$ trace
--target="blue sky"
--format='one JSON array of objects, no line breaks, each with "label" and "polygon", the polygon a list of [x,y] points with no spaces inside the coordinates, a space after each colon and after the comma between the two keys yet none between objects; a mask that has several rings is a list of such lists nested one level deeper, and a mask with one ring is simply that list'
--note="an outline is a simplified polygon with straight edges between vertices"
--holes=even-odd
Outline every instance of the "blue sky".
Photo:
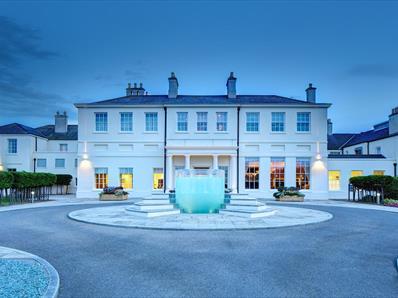
[{"label": "blue sky", "polygon": [[387,1],[185,1],[121,1],[117,2],[97,1],[16,1],[0,3],[0,124],[19,122],[33,127],[52,123],[54,112],[67,110],[72,122],[76,122],[76,111],[72,104],[123,96],[128,82],[142,82],[150,94],[166,94],[168,86],[167,78],[172,70],[177,73],[181,94],[225,94],[225,82],[230,71],[234,71],[238,79],[237,88],[239,94],[274,94],[301,99],[305,98],[305,89],[310,81],[317,87],[318,101],[333,103],[329,112],[336,132],[356,132],[372,128],[372,124],[386,120],[393,107],[398,105],[398,2]]}]

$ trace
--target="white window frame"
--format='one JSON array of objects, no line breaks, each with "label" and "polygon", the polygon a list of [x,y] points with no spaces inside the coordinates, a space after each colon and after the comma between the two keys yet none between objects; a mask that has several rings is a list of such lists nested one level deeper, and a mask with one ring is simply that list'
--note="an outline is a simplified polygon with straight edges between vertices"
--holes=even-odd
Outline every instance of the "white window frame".
[{"label": "white window frame", "polygon": [[[38,158],[36,161],[36,167],[39,168],[47,168],[47,159],[43,158]],[[43,162],[44,160],[44,165],[40,165],[40,162]]]},{"label": "white window frame", "polygon": [[188,112],[183,112],[184,111],[180,112],[176,112],[176,120],[177,118],[176,125],[176,131],[179,132],[188,132]]},{"label": "white window frame", "polygon": [[[245,161],[244,184],[245,190],[255,190],[255,191],[260,189],[260,158],[258,157],[245,157]],[[257,176],[252,175],[254,176],[251,179],[249,175],[249,180],[246,179],[246,176],[249,174],[255,174],[255,172],[248,172],[250,162],[257,162],[258,164],[258,171]],[[249,187],[246,187],[248,183]]]},{"label": "white window frame", "polygon": [[[260,129],[260,113],[258,112],[246,112],[246,117],[245,132],[248,133],[259,133]],[[257,128],[256,130],[248,130],[250,124],[251,125],[258,127]],[[258,119],[255,119],[256,118]]]},{"label": "white window frame", "polygon": [[[158,112],[145,112],[145,132],[154,133],[158,132]],[[148,122],[149,121],[151,122]]]},{"label": "white window frame", "polygon": [[208,112],[197,112],[196,114],[197,116],[196,131],[199,132],[203,133],[208,131]]},{"label": "white window frame", "polygon": [[[54,165],[55,168],[65,168],[66,166],[66,160],[63,158],[55,158]],[[63,161],[63,166],[61,166],[57,165],[57,161],[58,163],[59,161]]]},{"label": "white window frame", "polygon": [[[133,112],[120,112],[120,132],[125,133],[129,133],[133,132],[133,118],[134,120]],[[129,122],[126,122],[127,121]]]},{"label": "white window frame", "polygon": [[8,140],[8,154],[17,154],[18,152],[18,140],[15,138],[11,138],[9,139]]},{"label": "white window frame", "polygon": [[[95,112],[95,132],[103,133],[108,132],[108,113],[106,112]],[[103,122],[100,122],[101,121]]]},{"label": "white window frame", "polygon": [[285,131],[286,123],[285,125],[286,119],[286,113],[284,112],[271,112],[271,131],[274,133],[281,133],[285,132]]},{"label": "white window frame", "polygon": [[59,151],[62,152],[68,152],[68,144],[64,143],[60,143],[62,144],[59,144]]},{"label": "white window frame", "polygon": [[227,132],[228,130],[228,112],[216,112],[216,131],[219,132]]},{"label": "white window frame", "polygon": [[[296,117],[296,132],[299,133],[310,133],[311,131],[311,112],[297,112]],[[300,117],[299,115],[308,115],[308,122],[304,122]],[[303,130],[299,129],[300,125],[304,125],[308,124],[308,130]]]},{"label": "white window frame", "polygon": [[[311,188],[311,158],[309,157],[297,157],[296,160],[296,186],[298,189],[305,190],[310,190]],[[299,182],[300,180],[299,175],[301,175],[308,176],[308,188],[302,188],[299,186]],[[304,172],[302,172],[298,173],[297,170],[299,163],[304,167],[301,168],[304,168]],[[307,180],[305,177],[303,181]]]}]

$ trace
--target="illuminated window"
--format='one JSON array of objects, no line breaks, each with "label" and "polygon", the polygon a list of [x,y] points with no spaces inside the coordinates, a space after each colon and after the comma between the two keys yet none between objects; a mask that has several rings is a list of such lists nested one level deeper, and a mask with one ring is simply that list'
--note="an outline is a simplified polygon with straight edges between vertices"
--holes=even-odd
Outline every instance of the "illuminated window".
[{"label": "illuminated window", "polygon": [[329,188],[329,190],[333,191],[337,191],[340,190],[340,171],[332,170],[328,172]]},{"label": "illuminated window", "polygon": [[164,181],[164,179],[163,168],[154,168],[153,171],[153,189],[157,190],[162,189],[163,189]]},{"label": "illuminated window", "polygon": [[131,112],[121,112],[120,115],[120,130],[123,132],[132,132],[133,130],[133,113]]},{"label": "illuminated window", "polygon": [[227,131],[227,112],[217,112],[216,115],[217,122],[216,123],[216,127],[217,131],[219,131],[223,132]]},{"label": "illuminated window", "polygon": [[11,154],[16,154],[17,152],[17,139],[8,139],[8,153]]},{"label": "illuminated window", "polygon": [[68,150],[68,144],[59,144],[60,152],[67,152]]},{"label": "illuminated window", "polygon": [[363,176],[363,171],[359,170],[355,170],[351,171],[351,177]]},{"label": "illuminated window", "polygon": [[145,113],[145,131],[150,132],[154,132],[158,131],[158,113],[156,112],[147,112],[149,113]]},{"label": "illuminated window", "polygon": [[106,168],[95,168],[95,185],[96,189],[102,189],[108,187],[108,169]]},{"label": "illuminated window", "polygon": [[373,173],[373,175],[379,175],[383,176],[385,173],[385,171],[383,170],[374,170]]},{"label": "illuminated window", "polygon": [[285,113],[283,112],[272,112],[272,117],[271,128],[272,132],[284,132],[285,130]]},{"label": "illuminated window", "polygon": [[188,112],[177,112],[177,131],[182,132],[184,132],[188,131]]},{"label": "illuminated window", "polygon": [[37,159],[36,164],[37,162],[37,167],[40,168],[46,168],[46,164],[47,160],[45,159]]},{"label": "illuminated window", "polygon": [[125,189],[133,189],[133,168],[120,168],[120,186],[121,186]]},{"label": "illuminated window", "polygon": [[197,131],[207,131],[207,117],[208,113],[206,112],[197,112]]},{"label": "illuminated window", "polygon": [[296,161],[296,187],[300,189],[310,189],[310,158],[297,158]]},{"label": "illuminated window", "polygon": [[259,189],[259,158],[257,157],[246,157],[245,160],[245,189]]},{"label": "illuminated window", "polygon": [[98,132],[106,132],[108,129],[108,114],[105,112],[97,112],[99,113],[95,113],[95,130]]},{"label": "illuminated window", "polygon": [[310,112],[298,112],[297,115],[297,132],[309,132],[310,130],[311,115]]},{"label": "illuminated window", "polygon": [[270,185],[271,189],[277,189],[280,187],[284,187],[285,177],[285,159],[283,158],[271,158],[270,182]]},{"label": "illuminated window", "polygon": [[246,115],[246,131],[249,132],[258,132],[259,130],[259,113],[257,112],[247,112]]}]

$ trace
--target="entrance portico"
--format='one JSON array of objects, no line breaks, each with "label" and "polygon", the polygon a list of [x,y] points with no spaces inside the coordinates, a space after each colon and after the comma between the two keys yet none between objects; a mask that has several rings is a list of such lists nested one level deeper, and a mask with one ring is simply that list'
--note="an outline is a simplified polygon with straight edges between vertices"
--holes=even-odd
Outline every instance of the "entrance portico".
[{"label": "entrance portico", "polygon": [[166,172],[167,175],[166,180],[166,187],[167,191],[173,190],[175,186],[175,171],[181,169],[193,169],[197,168],[220,169],[226,171],[226,187],[231,188],[233,193],[237,193],[237,168],[236,147],[178,147],[167,147],[166,164],[167,167]]}]

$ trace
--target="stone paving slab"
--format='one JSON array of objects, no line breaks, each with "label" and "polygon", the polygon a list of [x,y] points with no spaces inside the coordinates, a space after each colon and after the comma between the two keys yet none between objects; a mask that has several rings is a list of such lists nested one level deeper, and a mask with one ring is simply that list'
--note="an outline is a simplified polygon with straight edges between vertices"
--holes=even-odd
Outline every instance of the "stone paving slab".
[{"label": "stone paving slab", "polygon": [[[50,298],[54,298],[58,296],[59,286],[60,282],[58,273],[52,265],[45,260],[35,255],[26,252],[11,248],[0,246],[0,261],[3,261],[3,265],[14,269],[9,273],[16,274],[22,281],[24,274],[32,274],[34,273],[39,274],[40,270],[44,270],[46,275],[40,278],[39,276],[35,276],[36,280],[34,282],[30,281],[29,285],[33,287],[42,287],[44,283],[46,288],[44,293],[39,297]],[[37,289],[31,289],[34,291],[30,291],[28,288],[24,288],[24,293],[20,292],[14,293],[3,293],[5,297],[11,297],[15,298],[20,297],[36,297],[37,293]],[[5,289],[18,289],[22,286],[27,286],[18,284],[13,287],[13,286],[8,283],[2,286],[1,282],[7,280],[10,276],[0,276],[0,288]],[[43,284],[35,285],[39,282]],[[30,273],[25,271],[31,271]]]},{"label": "stone paving slab", "polygon": [[110,207],[98,207],[74,211],[68,214],[68,218],[87,223],[122,227],[155,229],[184,230],[221,230],[244,229],[260,229],[286,227],[316,223],[332,219],[333,215],[327,212],[310,209],[302,208],[273,206],[277,211],[275,215],[267,217],[251,219],[237,216],[218,214],[182,214],[153,218],[145,218],[136,216],[126,210],[126,206],[114,206]]}]

